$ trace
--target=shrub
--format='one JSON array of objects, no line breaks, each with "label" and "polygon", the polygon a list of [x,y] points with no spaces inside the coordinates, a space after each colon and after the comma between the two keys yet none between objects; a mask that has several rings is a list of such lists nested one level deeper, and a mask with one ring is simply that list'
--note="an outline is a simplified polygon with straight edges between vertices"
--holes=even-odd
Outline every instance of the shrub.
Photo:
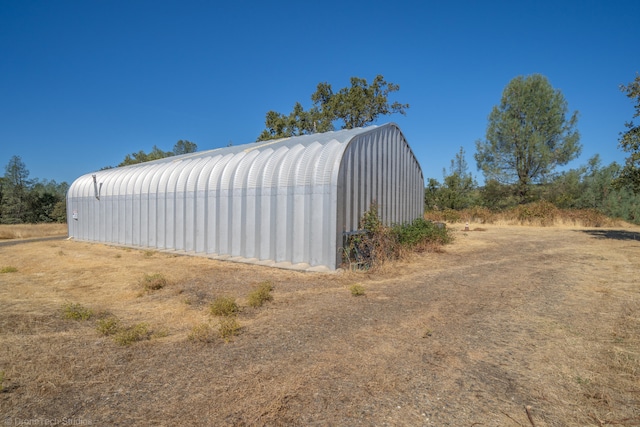
[{"label": "shrub", "polygon": [[393,227],[394,232],[400,245],[408,249],[423,248],[427,243],[445,244],[451,242],[451,236],[445,226],[428,221],[421,218],[418,218],[411,223]]},{"label": "shrub", "polygon": [[383,225],[379,216],[377,203],[372,203],[369,210],[365,212],[360,220],[360,229],[366,230],[369,233],[374,234],[379,232],[383,227]]},{"label": "shrub", "polygon": [[111,336],[116,334],[121,328],[119,319],[114,316],[109,316],[109,317],[101,319],[97,321],[96,329],[104,336]]},{"label": "shrub", "polygon": [[274,300],[271,294],[273,287],[270,282],[263,282],[254,289],[248,296],[248,302],[249,306],[254,307],[258,307],[262,306],[265,302]]},{"label": "shrub", "polygon": [[233,297],[223,297],[225,296],[216,298],[211,304],[210,307],[210,311],[212,315],[217,316],[226,316],[224,317],[234,316],[239,310],[239,308]]},{"label": "shrub", "polygon": [[563,211],[563,217],[568,218],[575,224],[578,224],[587,227],[600,227],[609,225],[613,222],[608,217],[601,212],[595,209],[583,209],[579,210],[571,210]]},{"label": "shrub", "polygon": [[130,326],[124,327],[119,328],[117,332],[114,335],[114,341],[120,345],[127,346],[139,341],[145,340],[150,338],[151,334],[149,327],[146,323],[141,323]]},{"label": "shrub", "polygon": [[68,303],[63,305],[62,310],[62,316],[64,319],[77,320],[87,320],[91,318],[93,314],[92,310],[81,305],[77,303]]},{"label": "shrub", "polygon": [[506,212],[507,216],[523,224],[538,224],[544,226],[552,225],[559,213],[558,209],[550,202],[542,200],[540,201],[517,206],[511,209]]},{"label": "shrub", "polygon": [[[120,345],[127,346],[139,341],[150,339],[152,335],[152,332],[147,323],[140,323],[129,326],[123,326],[118,318],[114,316],[110,316],[98,320],[96,326],[98,332],[105,336],[111,336],[116,343]],[[158,334],[158,336],[162,336],[162,334]]]},{"label": "shrub", "polygon": [[454,223],[462,221],[462,216],[461,212],[456,210],[450,209],[446,209],[442,212],[441,216],[443,221],[451,223]]},{"label": "shrub", "polygon": [[494,222],[495,215],[492,211],[485,207],[475,206],[464,210],[462,216],[466,218],[470,222],[476,222],[482,224],[488,224]]},{"label": "shrub", "polygon": [[143,286],[144,290],[149,292],[152,291],[159,290],[167,286],[168,282],[166,278],[160,273],[156,273],[151,275],[145,274],[141,281]]},{"label": "shrub", "polygon": [[350,289],[352,296],[361,296],[365,295],[365,289],[362,285],[358,284],[355,284],[351,286]]},{"label": "shrub", "polygon": [[365,213],[360,223],[362,229],[345,235],[343,250],[344,262],[349,264],[350,269],[368,269],[382,264],[388,260],[400,259],[407,252],[436,247],[450,242],[452,238],[449,232],[443,224],[437,224],[419,217],[411,223],[389,227],[382,225],[379,219],[375,220],[377,216],[377,208],[372,204],[372,210]]},{"label": "shrub", "polygon": [[11,266],[5,266],[0,269],[0,273],[11,273],[16,272],[19,270],[15,267]]},{"label": "shrub", "polygon": [[202,323],[193,327],[188,335],[188,340],[194,342],[207,343],[211,342],[215,339],[216,335],[214,329],[210,325],[206,323]]},{"label": "shrub", "polygon": [[219,327],[219,334],[221,338],[225,339],[225,341],[229,341],[232,337],[238,335],[241,328],[240,324],[235,317],[225,317],[220,320]]}]

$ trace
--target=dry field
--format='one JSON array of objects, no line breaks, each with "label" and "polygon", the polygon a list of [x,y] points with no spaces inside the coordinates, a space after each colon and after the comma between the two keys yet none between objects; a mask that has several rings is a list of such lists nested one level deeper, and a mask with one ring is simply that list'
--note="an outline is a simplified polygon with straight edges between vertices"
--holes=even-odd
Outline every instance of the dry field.
[{"label": "dry field", "polygon": [[[325,274],[296,272],[64,240],[32,241],[0,248],[0,303],[0,416],[6,425],[86,425],[359,426],[640,426],[640,227],[594,228],[473,225],[468,233],[455,223],[455,241],[441,253],[421,253],[409,261],[385,266],[381,272]],[[240,306],[240,333],[227,341],[212,335],[208,342],[188,339],[194,328],[209,325],[216,332],[220,319],[209,314],[209,304],[218,296],[235,297]],[[148,324],[146,339],[124,347],[96,329],[106,316],[116,316],[123,325]],[[264,280],[273,283],[273,300],[258,308],[248,307],[247,295]],[[61,307],[74,302],[92,310],[89,320],[64,320]],[[144,275],[161,274],[170,282],[163,289],[144,291],[141,281]],[[366,290],[364,296],[351,296],[350,287],[357,282]]]},{"label": "dry field", "polygon": [[4,240],[13,239],[45,238],[54,236],[67,235],[67,224],[51,223],[47,224],[24,224],[10,225],[0,224],[0,243]]}]

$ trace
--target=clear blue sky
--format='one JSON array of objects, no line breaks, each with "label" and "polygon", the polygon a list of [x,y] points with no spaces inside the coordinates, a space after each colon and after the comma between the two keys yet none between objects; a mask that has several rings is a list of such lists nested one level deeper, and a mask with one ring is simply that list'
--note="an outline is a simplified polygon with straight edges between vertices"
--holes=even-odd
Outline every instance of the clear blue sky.
[{"label": "clear blue sky", "polygon": [[347,86],[352,75],[372,80],[378,73],[401,88],[391,99],[411,104],[406,116],[395,115],[379,121],[398,123],[421,163],[425,176],[442,180],[442,173],[462,146],[474,177],[481,179],[474,160],[475,141],[485,137],[487,117],[509,81],[519,75],[542,74],[566,96],[570,111],[578,110],[583,153],[570,167],[580,166],[598,152],[604,165],[626,158],[617,147],[618,134],[632,117],[634,104],[619,91],[619,85],[631,82],[640,70],[640,1],[529,1],[290,1],[236,1],[0,0],[0,174],[13,155],[20,155],[32,178],[71,182],[79,176],[122,161],[127,153],[152,150],[153,144],[168,152],[180,138],[195,142],[201,150],[253,142],[264,127],[264,115],[269,109],[289,114],[296,100],[310,108],[310,96],[319,82],[329,82],[335,90]]}]

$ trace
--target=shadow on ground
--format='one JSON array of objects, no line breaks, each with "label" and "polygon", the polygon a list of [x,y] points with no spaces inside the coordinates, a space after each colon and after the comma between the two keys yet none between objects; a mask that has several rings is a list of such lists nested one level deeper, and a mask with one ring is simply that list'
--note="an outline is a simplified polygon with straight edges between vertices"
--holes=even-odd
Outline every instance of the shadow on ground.
[{"label": "shadow on ground", "polygon": [[631,240],[640,241],[640,232],[627,231],[621,230],[597,230],[594,229],[590,230],[580,230],[583,232],[597,238],[602,239],[607,239],[624,240],[622,241]]}]

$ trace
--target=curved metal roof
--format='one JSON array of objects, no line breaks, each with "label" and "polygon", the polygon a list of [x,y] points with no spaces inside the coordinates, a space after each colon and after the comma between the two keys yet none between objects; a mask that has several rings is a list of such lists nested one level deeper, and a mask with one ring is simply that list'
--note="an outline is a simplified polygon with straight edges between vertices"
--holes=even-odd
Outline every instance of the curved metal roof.
[{"label": "curved metal roof", "polygon": [[[335,268],[336,233],[328,231],[332,238],[325,238],[310,230],[323,224],[336,228],[339,173],[344,152],[354,138],[372,134],[391,132],[403,142],[422,179],[422,172],[398,127],[394,123],[385,125],[308,135],[221,148],[166,158],[150,162],[100,171],[84,175],[73,182],[68,192],[69,235],[75,238],[162,249],[181,250],[213,255],[238,257],[296,264],[323,265]],[[297,239],[309,239],[312,234],[321,242],[321,248],[307,247],[293,248],[302,244]]]}]

